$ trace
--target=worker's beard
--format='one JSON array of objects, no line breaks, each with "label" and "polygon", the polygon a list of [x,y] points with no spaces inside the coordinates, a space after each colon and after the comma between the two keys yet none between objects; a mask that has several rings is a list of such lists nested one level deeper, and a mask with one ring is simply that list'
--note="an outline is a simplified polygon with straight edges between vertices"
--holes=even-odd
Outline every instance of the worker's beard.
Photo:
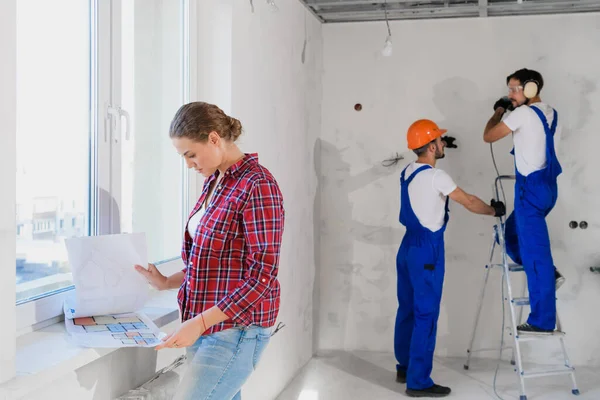
[{"label": "worker's beard", "polygon": [[439,159],[443,159],[445,156],[444,148],[436,144],[436,149],[435,156],[436,160]]}]

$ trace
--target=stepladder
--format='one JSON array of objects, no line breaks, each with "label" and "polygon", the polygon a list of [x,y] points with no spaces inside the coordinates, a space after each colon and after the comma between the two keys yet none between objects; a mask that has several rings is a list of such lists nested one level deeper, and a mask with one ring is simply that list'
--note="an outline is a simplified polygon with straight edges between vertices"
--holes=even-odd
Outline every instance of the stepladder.
[{"label": "stepladder", "polygon": [[[493,239],[490,247],[488,263],[485,267],[484,277],[477,304],[475,319],[467,352],[467,359],[464,368],[468,371],[473,353],[498,350],[501,358],[503,350],[512,350],[511,362],[519,380],[520,388],[520,400],[527,400],[525,381],[530,379],[549,376],[564,375],[570,375],[572,383],[572,395],[579,395],[575,374],[575,369],[570,362],[565,344],[565,336],[557,311],[556,320],[556,328],[554,332],[542,335],[518,332],[517,326],[522,320],[524,308],[530,304],[527,295],[527,284],[523,284],[523,290],[519,297],[514,295],[514,286],[511,277],[517,274],[525,274],[525,267],[512,262],[507,254],[504,229],[506,220],[506,216],[500,216],[493,228]],[[487,348],[477,349],[473,348],[476,338],[487,287],[488,287],[491,270],[500,270],[502,275],[502,299],[503,317],[502,340],[499,348]],[[522,346],[524,343],[541,340],[554,341],[560,346],[564,360],[563,365],[532,369],[524,367]],[[502,185],[502,181],[514,181],[515,175],[499,175],[494,182],[494,199],[505,201],[504,191]],[[504,346],[504,340],[505,330],[508,330],[512,342],[511,346]],[[506,304],[508,304],[509,314],[506,329],[504,321]],[[535,363],[535,360],[528,360],[528,364]]]}]

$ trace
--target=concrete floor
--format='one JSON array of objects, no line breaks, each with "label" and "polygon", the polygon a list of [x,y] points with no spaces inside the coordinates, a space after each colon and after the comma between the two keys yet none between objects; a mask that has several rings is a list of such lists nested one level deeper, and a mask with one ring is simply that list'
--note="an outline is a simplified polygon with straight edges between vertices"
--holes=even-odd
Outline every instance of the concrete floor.
[{"label": "concrete floor", "polygon": [[[400,398],[408,398],[404,393],[406,385],[395,382],[395,360],[393,354],[366,352],[343,352],[339,351],[321,355],[311,360],[287,388],[278,396],[277,400],[345,400],[349,399],[366,400],[396,400]],[[473,359],[469,372],[463,369],[465,358],[435,358],[432,377],[436,383],[451,387],[452,393],[448,398],[472,400],[499,399],[494,395],[493,382],[497,361],[489,359]],[[576,376],[581,395],[576,397],[571,394],[571,383],[569,375],[530,379],[526,383],[527,400],[535,400],[600,399],[600,369],[584,368],[577,368]],[[497,392],[504,400],[519,400],[519,382],[515,373],[508,362],[503,362],[498,373],[496,386]]]}]

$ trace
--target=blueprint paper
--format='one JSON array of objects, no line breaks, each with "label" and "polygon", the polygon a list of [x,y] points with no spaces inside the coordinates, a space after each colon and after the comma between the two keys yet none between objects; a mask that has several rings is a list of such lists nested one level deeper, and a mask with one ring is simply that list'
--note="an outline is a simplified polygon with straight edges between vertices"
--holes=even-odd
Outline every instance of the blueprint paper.
[{"label": "blueprint paper", "polygon": [[148,299],[149,295],[149,286],[145,278],[134,269],[135,264],[147,266],[147,252],[145,234],[141,233],[70,238],[65,240],[69,262],[71,266],[75,289],[74,298],[69,299],[69,305],[65,309],[65,316],[69,319],[83,317],[108,315],[134,312],[142,308]]},{"label": "blueprint paper", "polygon": [[154,347],[162,343],[161,339],[165,336],[152,321],[148,316],[140,312],[123,314],[105,315],[90,317],[85,317],[70,319],[65,319],[65,327],[71,338],[74,343],[83,347],[100,348],[145,347]]}]

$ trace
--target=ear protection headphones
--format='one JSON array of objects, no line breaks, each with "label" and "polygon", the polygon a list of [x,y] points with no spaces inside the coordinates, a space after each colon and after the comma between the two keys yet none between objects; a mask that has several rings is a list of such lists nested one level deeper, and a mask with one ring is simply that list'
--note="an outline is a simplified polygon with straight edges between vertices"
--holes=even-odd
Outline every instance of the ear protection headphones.
[{"label": "ear protection headphones", "polygon": [[539,86],[539,82],[535,80],[531,79],[526,81],[523,84],[523,92],[524,96],[528,99],[531,99],[537,96],[539,92],[538,90]]}]

